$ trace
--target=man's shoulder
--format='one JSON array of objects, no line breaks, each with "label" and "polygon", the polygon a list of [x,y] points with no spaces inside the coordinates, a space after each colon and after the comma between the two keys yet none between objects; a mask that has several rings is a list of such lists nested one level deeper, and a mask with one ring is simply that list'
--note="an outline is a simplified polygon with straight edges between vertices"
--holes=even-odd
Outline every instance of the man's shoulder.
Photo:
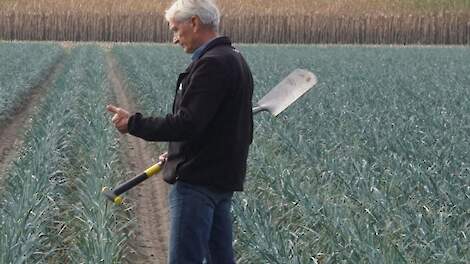
[{"label": "man's shoulder", "polygon": [[222,45],[214,47],[206,52],[201,58],[205,58],[210,57],[216,59],[222,59],[225,57],[234,55],[234,49],[232,46],[226,45]]},{"label": "man's shoulder", "polygon": [[[232,69],[236,65],[240,65],[239,61],[241,56],[240,52],[235,48],[231,44],[231,43],[226,41],[225,43],[219,43],[219,45],[213,46],[208,50],[197,60],[192,63],[192,70],[205,69],[209,68],[216,71],[226,71]],[[212,65],[209,67],[200,67],[208,64]]]},{"label": "man's shoulder", "polygon": [[206,61],[211,61],[224,64],[228,64],[237,63],[238,60],[241,55],[239,51],[232,46],[229,46],[226,45],[222,46],[217,46],[210,50],[201,57],[202,60],[206,59]]},{"label": "man's shoulder", "polygon": [[201,74],[207,72],[211,72],[211,74],[215,74],[217,72],[222,72],[226,71],[227,67],[227,61],[222,54],[214,54],[206,53],[200,58],[192,62],[190,66],[188,67],[187,72],[189,72],[189,75],[197,74]]}]

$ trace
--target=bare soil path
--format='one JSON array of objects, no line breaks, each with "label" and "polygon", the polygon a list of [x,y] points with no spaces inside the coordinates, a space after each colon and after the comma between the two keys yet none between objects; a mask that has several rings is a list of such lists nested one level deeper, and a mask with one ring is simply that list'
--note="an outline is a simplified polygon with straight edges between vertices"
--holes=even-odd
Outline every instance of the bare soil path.
[{"label": "bare soil path", "polygon": [[52,85],[54,81],[64,69],[64,61],[66,56],[65,54],[60,58],[59,58],[56,64],[51,67],[44,79],[31,89],[31,93],[24,99],[22,103],[17,109],[15,114],[10,119],[0,125],[0,180],[3,179],[7,172],[10,165],[18,156],[24,141],[25,131],[31,128],[33,117],[38,110],[38,106],[47,93],[48,88]]},{"label": "bare soil path", "polygon": [[[135,236],[131,242],[131,246],[135,249],[135,255],[128,258],[130,263],[167,263],[167,247],[169,225],[167,199],[168,187],[166,183],[157,175],[139,185],[124,195],[134,205],[133,209],[137,222],[137,230]],[[128,167],[132,173],[129,177],[136,175],[152,165],[158,160],[159,153],[147,143],[143,140],[129,135],[121,135],[120,140],[122,153],[121,158],[124,162],[124,167]],[[122,77],[122,73],[118,69],[117,64],[108,48],[107,54],[108,76],[113,91],[115,95],[115,104],[132,112],[136,110],[136,106],[127,94]]]}]

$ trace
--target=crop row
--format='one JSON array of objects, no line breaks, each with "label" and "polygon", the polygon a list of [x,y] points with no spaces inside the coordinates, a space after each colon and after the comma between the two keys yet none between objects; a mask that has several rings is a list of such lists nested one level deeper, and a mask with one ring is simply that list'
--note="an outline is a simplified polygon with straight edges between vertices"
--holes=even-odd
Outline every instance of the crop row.
[{"label": "crop row", "polygon": [[104,52],[95,46],[84,46],[73,49],[67,60],[63,73],[55,80],[34,120],[31,130],[27,132],[24,146],[21,156],[13,165],[6,179],[5,189],[1,192],[0,263],[120,263],[129,251],[127,240],[129,236],[128,226],[133,222],[121,208],[116,210],[103,199],[101,192],[102,186],[113,186],[122,175],[117,155],[118,151],[115,131],[110,126],[104,107],[109,102],[110,94],[104,61]]},{"label": "crop row", "polygon": [[4,121],[10,118],[13,113],[24,103],[27,96],[31,94],[33,89],[46,77],[60,57],[63,55],[63,49],[57,45],[47,44],[40,44],[18,43],[13,44],[7,43],[0,43],[0,55],[2,62],[0,65],[0,121]]}]

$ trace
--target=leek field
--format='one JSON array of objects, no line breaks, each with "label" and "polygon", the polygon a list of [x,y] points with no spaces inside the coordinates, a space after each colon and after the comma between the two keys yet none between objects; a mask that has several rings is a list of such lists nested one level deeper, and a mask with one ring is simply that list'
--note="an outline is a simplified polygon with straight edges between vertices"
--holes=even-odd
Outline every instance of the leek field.
[{"label": "leek field", "polygon": [[[255,80],[254,103],[297,67],[308,69],[317,75],[319,82],[313,89],[275,119],[264,112],[255,117],[255,137],[251,148],[245,192],[236,194],[233,207],[235,226],[235,246],[238,263],[470,263],[470,47],[329,46],[313,45],[235,45],[241,50],[252,70]],[[118,154],[119,140],[104,106],[115,98],[106,73],[106,52],[115,58],[129,97],[145,115],[163,115],[170,111],[178,74],[190,63],[190,57],[174,46],[146,44],[114,45],[110,50],[94,44],[77,44],[68,50],[54,44],[30,44],[27,48],[21,43],[0,43],[0,119],[11,114],[21,97],[57,59],[64,55],[64,68],[39,104],[30,130],[24,131],[25,139],[20,155],[1,176],[0,207],[0,263],[126,263],[131,250],[128,241],[133,231],[135,218],[130,211],[109,205],[101,195],[101,187],[114,185],[124,179],[126,169]],[[164,143],[149,143],[155,147],[155,157],[165,147]],[[18,49],[26,49],[17,56],[7,55]],[[8,66],[4,65],[3,58],[8,58]]]}]

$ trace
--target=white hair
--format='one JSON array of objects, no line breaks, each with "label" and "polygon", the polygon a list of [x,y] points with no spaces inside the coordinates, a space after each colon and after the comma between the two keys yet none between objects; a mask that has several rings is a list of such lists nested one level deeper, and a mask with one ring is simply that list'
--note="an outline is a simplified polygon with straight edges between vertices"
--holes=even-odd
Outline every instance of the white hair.
[{"label": "white hair", "polygon": [[218,8],[212,0],[176,0],[169,9],[165,10],[165,17],[168,22],[172,19],[177,22],[182,22],[188,20],[193,16],[198,16],[202,23],[205,25],[211,26],[213,30],[218,31],[220,20],[220,12]]}]

